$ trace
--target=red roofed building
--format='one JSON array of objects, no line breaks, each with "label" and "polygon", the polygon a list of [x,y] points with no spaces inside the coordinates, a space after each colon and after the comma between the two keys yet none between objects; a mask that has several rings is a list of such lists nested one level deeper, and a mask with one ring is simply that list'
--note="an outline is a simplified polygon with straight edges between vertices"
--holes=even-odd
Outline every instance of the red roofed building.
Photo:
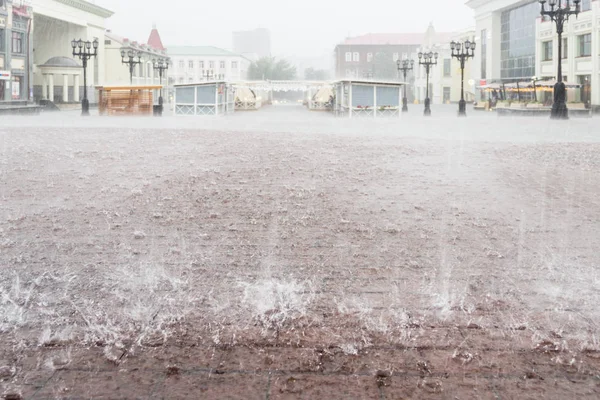
[{"label": "red roofed building", "polygon": [[158,50],[166,50],[166,48],[164,47],[156,26],[154,25],[147,42],[147,45],[152,48]]},{"label": "red roofed building", "polygon": [[[355,37],[349,37],[335,47],[335,70],[337,78],[369,78],[385,80],[397,79],[397,73],[396,60],[401,59],[415,59],[419,48],[426,46],[431,42],[438,43],[451,35],[444,33],[435,33],[431,26],[425,33],[371,33]],[[432,32],[435,38],[431,38]]]}]

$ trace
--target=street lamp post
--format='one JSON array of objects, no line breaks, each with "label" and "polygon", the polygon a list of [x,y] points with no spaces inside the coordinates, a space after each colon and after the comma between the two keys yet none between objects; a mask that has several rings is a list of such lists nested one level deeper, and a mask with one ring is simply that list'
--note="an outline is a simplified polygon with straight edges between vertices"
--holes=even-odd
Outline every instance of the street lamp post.
[{"label": "street lamp post", "polygon": [[135,65],[142,63],[142,55],[140,51],[135,52],[131,49],[126,52],[125,49],[121,49],[122,63],[129,65],[130,80],[130,84],[133,85],[132,77],[133,79],[133,73]]},{"label": "street lamp post", "polygon": [[557,81],[554,86],[553,103],[551,113],[551,118],[556,119],[568,119],[568,112],[566,104],[566,88],[562,78],[562,34],[564,29],[564,25],[572,14],[577,16],[580,11],[580,0],[572,0],[573,6],[570,0],[548,0],[549,6],[548,10],[545,5],[546,0],[539,0],[541,7],[541,15],[550,17],[551,20],[555,22],[558,39],[558,62]]},{"label": "street lamp post", "polygon": [[404,59],[406,60],[398,60],[397,63],[398,71],[402,71],[403,75],[404,87],[403,97],[402,104],[403,102],[402,108],[402,112],[407,112],[408,110],[407,104],[406,79],[408,71],[413,70],[414,66],[414,60],[410,60]]},{"label": "street lamp post", "polygon": [[459,107],[458,116],[466,116],[466,103],[464,99],[464,73],[465,63],[468,58],[474,57],[474,53],[476,45],[475,43],[468,40],[464,42],[457,42],[453,41],[450,43],[451,51],[451,56],[455,58],[460,61],[461,75],[461,98],[459,102]]},{"label": "street lamp post", "polygon": [[425,53],[419,52],[418,55],[419,60],[419,64],[425,66],[426,74],[426,93],[424,113],[425,116],[430,116],[431,114],[429,94],[429,78],[430,70],[433,65],[437,65],[438,54],[437,52],[433,53],[434,52]]},{"label": "street lamp post", "polygon": [[168,70],[169,64],[169,59],[164,59],[153,59],[152,62],[154,69],[159,71],[159,83],[161,86],[159,94],[159,106],[158,115],[162,115],[163,109],[162,85],[162,79],[164,71]]},{"label": "street lamp post", "polygon": [[94,42],[78,40],[73,39],[71,43],[72,47],[72,53],[74,57],[79,57],[82,61],[83,68],[84,72],[84,90],[82,102],[82,116],[89,116],[89,102],[87,96],[87,61],[93,57],[97,57],[99,44],[98,39],[94,39]]}]

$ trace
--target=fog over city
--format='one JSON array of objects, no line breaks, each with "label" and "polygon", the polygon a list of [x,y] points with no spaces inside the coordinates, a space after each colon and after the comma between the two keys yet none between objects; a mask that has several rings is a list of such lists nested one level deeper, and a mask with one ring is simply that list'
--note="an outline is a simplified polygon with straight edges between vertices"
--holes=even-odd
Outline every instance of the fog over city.
[{"label": "fog over city", "polygon": [[[144,38],[148,35],[149,21],[156,22],[165,44],[190,45],[214,45],[220,47],[231,48],[231,31],[247,30],[259,27],[270,29],[272,35],[273,55],[277,56],[330,57],[334,45],[348,36],[355,36],[371,32],[424,32],[431,21],[439,31],[453,31],[473,25],[473,11],[465,5],[463,0],[400,1],[396,0],[382,0],[375,4],[357,0],[326,0],[283,1],[271,0],[245,1],[239,0],[203,2],[188,0],[178,0],[173,2],[133,0],[96,0],[96,3],[115,12],[107,24],[114,31],[131,38]],[[138,14],[145,18],[130,18]]]}]

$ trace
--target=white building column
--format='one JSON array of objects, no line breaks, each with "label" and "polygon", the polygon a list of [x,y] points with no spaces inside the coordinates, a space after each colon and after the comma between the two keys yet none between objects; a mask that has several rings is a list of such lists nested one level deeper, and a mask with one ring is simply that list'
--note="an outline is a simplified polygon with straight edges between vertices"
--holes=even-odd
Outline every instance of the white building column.
[{"label": "white building column", "polygon": [[68,86],[69,79],[68,81],[69,75],[67,74],[63,74],[63,90],[62,99],[64,103],[68,103],[68,90],[69,84]]},{"label": "white building column", "polygon": [[47,76],[46,74],[42,74],[42,98],[46,100],[48,99],[48,85]]},{"label": "white building column", "polygon": [[75,74],[77,75],[74,75],[74,81],[73,90],[74,88],[73,98],[74,102],[79,102],[80,98],[79,99],[80,86],[79,81],[80,77],[79,74]]},{"label": "white building column", "polygon": [[49,93],[48,98],[50,101],[54,101],[54,78],[53,74],[48,74],[48,87]]}]

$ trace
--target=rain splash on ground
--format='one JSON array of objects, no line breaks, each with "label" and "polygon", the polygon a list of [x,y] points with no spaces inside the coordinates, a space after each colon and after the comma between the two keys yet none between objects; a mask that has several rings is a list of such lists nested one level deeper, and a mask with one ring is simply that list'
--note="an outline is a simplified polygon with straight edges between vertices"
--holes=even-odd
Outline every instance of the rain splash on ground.
[{"label": "rain splash on ground", "polygon": [[417,105],[399,119],[342,119],[293,107],[278,107],[222,118],[82,118],[73,113],[3,119],[0,139],[0,394],[12,399],[27,398],[329,398],[598,398],[600,394],[600,222],[600,133],[595,119],[502,119],[491,113],[470,111],[468,119],[456,119],[455,107],[434,106],[432,118],[423,118]]}]

